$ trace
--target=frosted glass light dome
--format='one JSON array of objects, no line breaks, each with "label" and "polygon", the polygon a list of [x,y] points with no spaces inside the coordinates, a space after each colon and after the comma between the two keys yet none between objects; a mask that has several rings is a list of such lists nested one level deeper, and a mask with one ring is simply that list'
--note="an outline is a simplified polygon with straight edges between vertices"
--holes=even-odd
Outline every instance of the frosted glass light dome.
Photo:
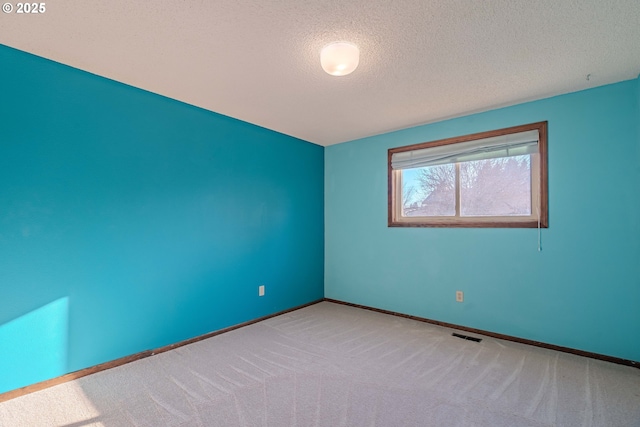
[{"label": "frosted glass light dome", "polygon": [[321,65],[325,72],[334,76],[343,76],[352,73],[357,67],[359,63],[359,49],[353,44],[345,42],[337,42],[328,45],[323,48],[321,52]]}]

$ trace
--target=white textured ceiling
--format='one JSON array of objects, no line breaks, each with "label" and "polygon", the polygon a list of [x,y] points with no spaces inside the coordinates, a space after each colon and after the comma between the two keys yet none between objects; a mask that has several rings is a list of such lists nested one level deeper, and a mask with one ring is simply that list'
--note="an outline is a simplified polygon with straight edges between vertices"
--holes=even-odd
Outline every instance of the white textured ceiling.
[{"label": "white textured ceiling", "polygon": [[[493,108],[633,78],[640,74],[640,1],[636,0],[343,0],[258,0],[212,1],[46,0],[46,13],[37,15],[0,14],[0,43],[100,75],[312,142],[327,145]],[[331,77],[323,72],[318,61],[321,47],[333,41],[350,41],[361,47],[360,67],[348,77]]]}]

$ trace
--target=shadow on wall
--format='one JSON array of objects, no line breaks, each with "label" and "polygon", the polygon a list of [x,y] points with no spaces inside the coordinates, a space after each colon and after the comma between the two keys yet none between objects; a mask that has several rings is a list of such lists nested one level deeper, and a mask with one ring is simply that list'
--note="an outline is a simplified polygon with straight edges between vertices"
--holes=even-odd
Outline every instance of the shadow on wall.
[{"label": "shadow on wall", "polygon": [[3,377],[1,393],[47,379],[62,375],[67,372],[68,359],[69,311],[69,297],[63,297],[0,325],[0,371]]}]

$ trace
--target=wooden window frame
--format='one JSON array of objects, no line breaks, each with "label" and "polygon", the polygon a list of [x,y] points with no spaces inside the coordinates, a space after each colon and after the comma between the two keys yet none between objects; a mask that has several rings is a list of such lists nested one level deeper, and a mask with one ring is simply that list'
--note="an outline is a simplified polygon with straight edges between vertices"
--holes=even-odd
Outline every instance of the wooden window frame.
[{"label": "wooden window frame", "polygon": [[[548,161],[547,146],[548,134],[547,130],[548,121],[534,123],[445,139],[388,149],[388,227],[426,227],[477,228],[548,228],[549,224],[548,215]],[[522,218],[505,216],[491,217],[463,217],[459,216],[451,217],[401,217],[402,208],[401,201],[396,201],[396,195],[402,196],[401,170],[392,170],[392,155],[396,153],[465,142],[524,132],[538,129],[539,139],[539,150],[537,154],[532,154],[531,164],[532,176],[532,186],[537,183],[540,199],[539,204],[540,212],[535,212],[535,218],[529,217]],[[532,204],[532,210],[538,208]],[[460,185],[456,185],[457,193]]]}]

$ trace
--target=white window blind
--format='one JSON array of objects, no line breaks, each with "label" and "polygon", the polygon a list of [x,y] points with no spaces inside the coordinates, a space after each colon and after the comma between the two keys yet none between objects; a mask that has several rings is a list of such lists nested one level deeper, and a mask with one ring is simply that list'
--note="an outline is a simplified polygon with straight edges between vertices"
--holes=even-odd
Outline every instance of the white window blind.
[{"label": "white window blind", "polygon": [[399,170],[463,162],[523,155],[537,153],[538,149],[539,133],[537,129],[524,132],[515,133],[465,142],[444,145],[400,152],[392,154],[391,165],[393,170]]}]

